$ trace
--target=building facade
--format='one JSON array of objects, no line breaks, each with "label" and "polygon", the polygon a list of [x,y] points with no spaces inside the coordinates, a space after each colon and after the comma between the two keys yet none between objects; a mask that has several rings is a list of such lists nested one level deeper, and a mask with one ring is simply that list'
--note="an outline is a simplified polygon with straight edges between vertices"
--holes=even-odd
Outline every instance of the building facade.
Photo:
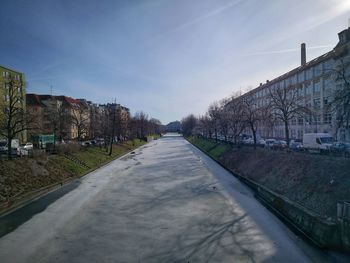
[{"label": "building facade", "polygon": [[[24,74],[16,70],[10,69],[6,67],[0,66],[0,127],[2,130],[9,117],[4,113],[10,106],[11,102],[11,107],[19,110],[16,112],[21,112],[21,114],[18,114],[12,119],[21,125],[24,120],[25,116],[26,105],[25,98],[26,100],[25,93],[26,95],[25,86],[25,78]],[[17,133],[15,137],[21,141],[22,143],[27,141],[27,132],[25,128],[24,130],[19,133]],[[19,118],[23,118],[23,120],[19,120]]]},{"label": "building facade", "polygon": [[[272,80],[265,83],[261,83],[258,87],[242,95],[241,98],[253,97],[255,102],[255,106],[262,109],[271,105],[271,92],[282,89],[288,90],[288,94],[295,93],[296,95],[295,99],[305,109],[302,114],[297,114],[289,120],[289,135],[291,139],[302,139],[304,133],[323,132],[330,133],[337,139],[341,141],[350,141],[350,133],[348,125],[340,116],[339,111],[333,107],[337,95],[340,90],[349,89],[350,77],[350,27],[338,33],[339,41],[333,50],[306,63],[306,51],[305,44],[301,44],[301,65],[294,69]],[[257,128],[257,134],[265,138],[286,138],[285,124],[277,118],[272,121],[261,121]],[[248,128],[245,132],[249,133]]]},{"label": "building facade", "polygon": [[42,134],[55,134],[56,140],[71,140],[88,138],[89,134],[90,116],[88,104],[84,101],[77,100],[70,97],[64,96],[39,95],[35,94],[27,94],[26,96],[28,113],[33,121],[30,125],[31,126],[29,130],[30,136]]},{"label": "building facade", "polygon": [[[111,137],[113,125],[114,122],[114,134],[118,140],[122,140],[128,137],[128,128],[130,117],[130,113],[129,109],[119,104],[109,104],[99,105],[84,99],[76,99],[65,96],[58,96],[31,94],[27,94],[26,97],[28,113],[33,121],[30,123],[29,136],[43,134],[55,134],[56,140],[82,140],[98,138]],[[113,119],[115,112],[115,121]]]}]

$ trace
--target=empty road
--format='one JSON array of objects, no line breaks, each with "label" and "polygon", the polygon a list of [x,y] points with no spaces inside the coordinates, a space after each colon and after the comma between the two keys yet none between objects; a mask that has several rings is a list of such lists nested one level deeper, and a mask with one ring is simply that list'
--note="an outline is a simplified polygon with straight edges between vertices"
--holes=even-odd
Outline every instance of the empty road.
[{"label": "empty road", "polygon": [[77,187],[50,204],[46,209],[38,213],[17,228],[0,239],[0,263],[24,262],[28,263],[55,262],[79,262],[83,263],[110,262],[266,262],[323,262],[324,257],[289,231],[283,224],[254,198],[252,192],[226,171],[191,145],[181,137],[171,136],[152,142],[125,156],[85,176]]}]

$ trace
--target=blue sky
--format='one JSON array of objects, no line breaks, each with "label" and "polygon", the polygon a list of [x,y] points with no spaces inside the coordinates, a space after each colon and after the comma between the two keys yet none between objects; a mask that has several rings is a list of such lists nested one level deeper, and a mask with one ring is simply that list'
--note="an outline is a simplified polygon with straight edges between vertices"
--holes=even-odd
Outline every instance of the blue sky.
[{"label": "blue sky", "polygon": [[132,112],[142,110],[165,123],[180,119],[189,113],[202,114],[210,103],[230,95],[234,92],[257,86],[261,82],[271,79],[299,65],[300,61],[300,43],[305,42],[308,48],[306,56],[309,60],[330,50],[337,42],[337,33],[346,28],[350,17],[350,1],[342,0],[201,0],[125,0],[121,1],[111,0],[11,0],[1,2],[0,17],[0,64],[24,72],[28,82],[27,93],[49,94],[52,85],[54,95],[67,95],[76,98],[84,98],[99,103],[111,102],[116,98],[118,102],[130,108]]}]

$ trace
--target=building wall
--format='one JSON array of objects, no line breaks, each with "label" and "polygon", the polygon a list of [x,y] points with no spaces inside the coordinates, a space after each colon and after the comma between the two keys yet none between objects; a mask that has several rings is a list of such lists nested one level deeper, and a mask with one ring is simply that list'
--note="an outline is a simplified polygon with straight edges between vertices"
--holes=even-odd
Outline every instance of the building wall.
[{"label": "building wall", "polygon": [[[344,43],[338,44],[333,50],[289,72],[263,84],[242,96],[253,96],[256,100],[257,107],[264,107],[270,102],[269,97],[269,90],[274,90],[274,88],[284,88],[296,90],[301,101],[304,106],[314,113],[299,118],[297,117],[289,122],[289,132],[290,138],[298,139],[302,139],[304,133],[317,132],[325,132],[330,133],[339,140],[345,141],[350,141],[350,131],[343,128],[338,129],[335,112],[329,111],[329,104],[332,100],[337,89],[344,85],[344,81],[337,78],[337,72],[345,67],[345,76],[350,82],[350,68],[349,64],[350,60],[350,36]],[[261,122],[258,128],[258,134],[263,137],[268,138],[272,137],[277,138],[285,138],[284,124],[278,120],[273,127]],[[350,35],[350,29],[347,29],[347,34]],[[340,49],[342,49],[341,55],[338,54]],[[249,133],[249,128],[245,131]]]}]

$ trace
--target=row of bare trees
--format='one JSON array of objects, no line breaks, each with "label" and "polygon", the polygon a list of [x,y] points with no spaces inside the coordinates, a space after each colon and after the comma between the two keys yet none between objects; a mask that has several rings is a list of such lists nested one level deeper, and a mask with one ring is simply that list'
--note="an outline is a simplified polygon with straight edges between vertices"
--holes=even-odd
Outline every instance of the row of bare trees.
[{"label": "row of bare trees", "polygon": [[[256,92],[251,91],[244,94],[236,94],[219,102],[215,102],[210,105],[206,113],[202,116],[196,117],[192,114],[186,117],[182,121],[182,127],[184,135],[187,136],[194,134],[199,134],[206,137],[218,140],[220,134],[226,141],[229,137],[236,144],[244,131],[249,130],[254,140],[254,145],[256,148],[258,130],[262,128],[271,130],[275,127],[277,123],[283,124],[285,139],[288,145],[290,144],[290,124],[293,119],[308,118],[315,115],[319,110],[305,104],[304,97],[301,86],[292,86],[282,87],[269,85],[262,99],[258,97]],[[331,100],[329,104],[324,106],[323,111],[327,112],[336,117],[336,127],[350,129],[350,82],[346,75],[346,69],[350,66],[342,64],[339,70],[333,70],[334,83],[341,83],[340,88],[333,87],[332,92]]]},{"label": "row of bare trees", "polygon": [[5,98],[0,100],[0,138],[5,138],[7,141],[7,154],[9,159],[11,159],[11,143],[13,139],[20,138],[22,143],[26,136],[20,136],[26,133],[31,134],[42,134],[44,128],[42,118],[46,119],[45,125],[48,126],[44,129],[55,135],[56,140],[60,140],[68,138],[68,127],[73,125],[77,131],[77,136],[76,140],[81,140],[84,138],[105,138],[106,141],[112,142],[117,138],[118,140],[139,138],[143,139],[149,135],[154,134],[160,134],[164,128],[160,121],[154,118],[149,118],[149,116],[143,112],[137,112],[134,116],[130,116],[128,110],[126,115],[123,115],[121,111],[122,107],[116,107],[116,104],[100,108],[94,108],[98,110],[93,113],[86,103],[73,104],[68,107],[59,98],[52,100],[47,100],[44,113],[40,112],[28,112],[25,103],[25,94],[23,84],[20,80],[11,75],[5,79],[5,88],[2,96]]}]

